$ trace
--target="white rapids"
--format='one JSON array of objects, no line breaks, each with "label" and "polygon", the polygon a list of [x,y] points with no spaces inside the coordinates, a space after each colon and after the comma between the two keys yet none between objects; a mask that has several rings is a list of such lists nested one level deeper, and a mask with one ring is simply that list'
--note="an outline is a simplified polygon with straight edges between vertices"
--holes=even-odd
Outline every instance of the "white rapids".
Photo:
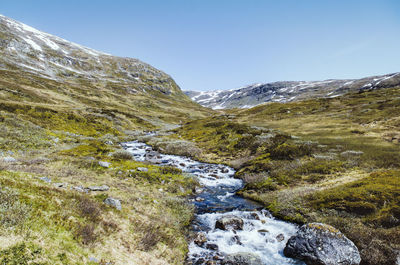
[{"label": "white rapids", "polygon": [[[160,165],[177,167],[184,172],[193,174],[197,177],[204,190],[199,196],[202,200],[194,201],[197,211],[196,217],[192,225],[194,232],[203,232],[206,236],[207,240],[206,244],[199,246],[193,242],[189,243],[188,264],[205,264],[211,260],[216,264],[221,264],[224,256],[241,252],[252,253],[260,258],[263,264],[274,265],[297,264],[305,263],[285,257],[283,251],[287,241],[297,230],[297,226],[274,218],[265,210],[260,210],[260,205],[237,196],[235,192],[243,186],[243,181],[233,178],[235,171],[230,167],[219,164],[211,164],[199,162],[186,157],[162,154],[155,151],[149,145],[136,141],[123,144],[124,148],[132,154],[136,161],[146,161]],[[223,230],[214,228],[216,221],[222,217],[230,215],[241,218],[244,222],[243,230]]]}]

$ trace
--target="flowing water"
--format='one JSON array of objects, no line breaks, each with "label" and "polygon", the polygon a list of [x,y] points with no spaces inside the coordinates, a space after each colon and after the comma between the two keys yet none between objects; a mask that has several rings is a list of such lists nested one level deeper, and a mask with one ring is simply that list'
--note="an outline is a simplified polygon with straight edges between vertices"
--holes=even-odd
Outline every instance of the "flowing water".
[{"label": "flowing water", "polygon": [[[283,256],[283,250],[288,239],[296,233],[297,229],[295,225],[275,219],[265,210],[261,210],[261,206],[234,194],[244,185],[241,180],[233,178],[235,171],[226,165],[204,163],[196,161],[186,157],[162,154],[154,151],[150,146],[138,141],[124,143],[124,148],[133,154],[135,161],[146,161],[160,165],[172,166],[180,169],[184,172],[193,174],[197,177],[202,187],[193,202],[196,207],[196,217],[192,225],[194,232],[203,232],[206,237],[206,243],[197,245],[192,241],[189,246],[188,260],[189,264],[204,264],[210,260],[214,260],[216,265],[227,255],[242,252],[251,253],[259,256],[263,264],[273,265],[296,264],[304,264],[298,261]],[[214,228],[216,221],[225,216],[233,216],[241,218],[244,224],[242,230],[223,230]]]}]

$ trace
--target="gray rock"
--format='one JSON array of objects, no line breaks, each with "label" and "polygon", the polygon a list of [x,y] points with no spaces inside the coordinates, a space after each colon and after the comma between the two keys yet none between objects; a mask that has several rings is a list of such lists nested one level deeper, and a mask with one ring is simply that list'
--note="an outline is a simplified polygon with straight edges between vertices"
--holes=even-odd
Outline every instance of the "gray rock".
[{"label": "gray rock", "polygon": [[65,188],[69,185],[66,183],[54,183],[53,185],[58,188]]},{"label": "gray rock", "polygon": [[364,153],[365,152],[361,151],[347,150],[349,151],[345,151],[340,154],[341,156],[345,157],[360,156],[364,154]]},{"label": "gray rock", "polygon": [[88,190],[93,191],[107,191],[109,190],[109,186],[105,185],[101,185],[103,186],[91,186],[87,188]]},{"label": "gray rock", "polygon": [[224,168],[221,169],[221,173],[228,173],[229,171],[229,169],[224,167]]},{"label": "gray rock", "polygon": [[299,230],[296,235],[291,237],[288,241],[284,250],[284,255],[288,257],[299,259],[304,261],[309,265],[333,265],[337,264],[346,265],[358,265],[361,261],[360,255],[358,250],[354,243],[344,236],[340,231],[333,227],[325,224],[317,223],[311,223],[302,226]]},{"label": "gray rock", "polygon": [[47,177],[40,177],[39,179],[45,182],[50,183],[51,183],[51,179]]},{"label": "gray rock", "polygon": [[101,167],[108,168],[110,167],[110,163],[108,162],[102,161],[100,161],[98,162]]},{"label": "gray rock", "polygon": [[243,230],[243,227],[244,223],[242,219],[238,217],[231,215],[227,215],[229,216],[225,216],[217,220],[215,226],[216,229],[227,230]]},{"label": "gray rock", "polygon": [[148,172],[148,168],[144,167],[138,167],[137,170],[141,172]]},{"label": "gray rock", "polygon": [[72,189],[77,190],[75,191],[87,193],[89,191],[82,186],[75,186],[70,189]]},{"label": "gray rock", "polygon": [[199,246],[203,246],[207,241],[206,234],[202,232],[198,232],[200,233],[197,233],[195,240],[194,238],[194,243]]},{"label": "gray rock", "polygon": [[279,242],[283,241],[285,238],[283,234],[279,234],[276,236],[276,240]]},{"label": "gray rock", "polygon": [[246,252],[237,252],[239,253],[230,254],[226,256],[222,262],[223,265],[259,265],[263,264],[263,263],[261,259],[258,255],[252,253]]},{"label": "gray rock", "polygon": [[109,145],[113,145],[114,143],[110,140],[108,140],[104,142],[106,143],[104,144]]},{"label": "gray rock", "polygon": [[218,251],[219,248],[217,244],[209,243],[207,244],[206,244],[205,248],[210,250],[217,251]]},{"label": "gray rock", "polygon": [[89,260],[90,262],[99,263],[99,260],[93,257],[89,257]]},{"label": "gray rock", "polygon": [[117,209],[117,210],[121,210],[122,209],[121,205],[120,200],[110,197],[108,197],[108,198],[104,200],[104,203],[108,205]]},{"label": "gray rock", "polygon": [[5,162],[10,162],[8,163],[16,162],[18,161],[14,158],[9,156],[6,157],[4,157],[3,160]]}]

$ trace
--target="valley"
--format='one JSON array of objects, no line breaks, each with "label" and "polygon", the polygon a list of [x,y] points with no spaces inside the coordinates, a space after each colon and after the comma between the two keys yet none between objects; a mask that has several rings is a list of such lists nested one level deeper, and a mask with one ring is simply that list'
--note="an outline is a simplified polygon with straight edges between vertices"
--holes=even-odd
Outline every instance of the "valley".
[{"label": "valley", "polygon": [[[253,259],[268,264],[302,264],[299,260],[287,258],[283,254],[287,241],[301,226],[322,223],[336,228],[321,226],[341,238],[345,235],[359,250],[362,265],[392,265],[398,263],[400,247],[400,76],[396,73],[357,80],[332,80],[321,82],[283,82],[255,85],[236,90],[207,93],[188,93],[197,103],[185,95],[169,75],[137,59],[116,57],[81,46],[37,30],[4,16],[0,18],[0,264],[228,264],[229,259]],[[232,215],[244,223],[244,229],[217,229],[216,221]]]}]

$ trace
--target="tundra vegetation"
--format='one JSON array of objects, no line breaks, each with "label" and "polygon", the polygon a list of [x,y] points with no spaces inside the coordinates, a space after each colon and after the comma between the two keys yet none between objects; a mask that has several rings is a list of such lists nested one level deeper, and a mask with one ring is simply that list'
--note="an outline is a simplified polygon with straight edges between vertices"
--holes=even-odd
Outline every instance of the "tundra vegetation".
[{"label": "tundra vegetation", "polygon": [[298,223],[321,222],[329,224],[341,230],[359,247],[362,258],[362,264],[395,264],[400,246],[400,217],[399,213],[400,189],[400,88],[391,88],[351,93],[339,97],[315,99],[286,103],[269,103],[249,109],[240,109],[228,110],[220,116],[192,121],[175,130],[171,137],[181,140],[193,141],[202,150],[194,155],[201,160],[227,163],[237,169],[236,177],[243,179],[246,183],[240,194],[263,204],[278,218]]},{"label": "tundra vegetation", "polygon": [[[183,175],[180,171],[137,162],[120,146],[121,142],[135,139],[136,133],[165,127],[171,128],[182,122],[208,115],[211,111],[192,103],[182,92],[173,97],[151,88],[152,83],[148,80],[149,92],[132,94],[124,88],[107,87],[96,92],[96,84],[69,84],[43,78],[28,73],[0,70],[0,168],[0,264],[175,264],[183,264],[187,250],[187,234],[194,209],[186,200],[198,184],[191,176]],[[103,201],[109,197],[117,199],[121,202],[121,210],[108,206]],[[90,187],[108,186],[108,189],[91,191]],[[147,167],[147,172],[138,171],[138,167]],[[101,166],[98,162],[106,162],[107,167]],[[170,86],[177,86],[171,81]]]}]

